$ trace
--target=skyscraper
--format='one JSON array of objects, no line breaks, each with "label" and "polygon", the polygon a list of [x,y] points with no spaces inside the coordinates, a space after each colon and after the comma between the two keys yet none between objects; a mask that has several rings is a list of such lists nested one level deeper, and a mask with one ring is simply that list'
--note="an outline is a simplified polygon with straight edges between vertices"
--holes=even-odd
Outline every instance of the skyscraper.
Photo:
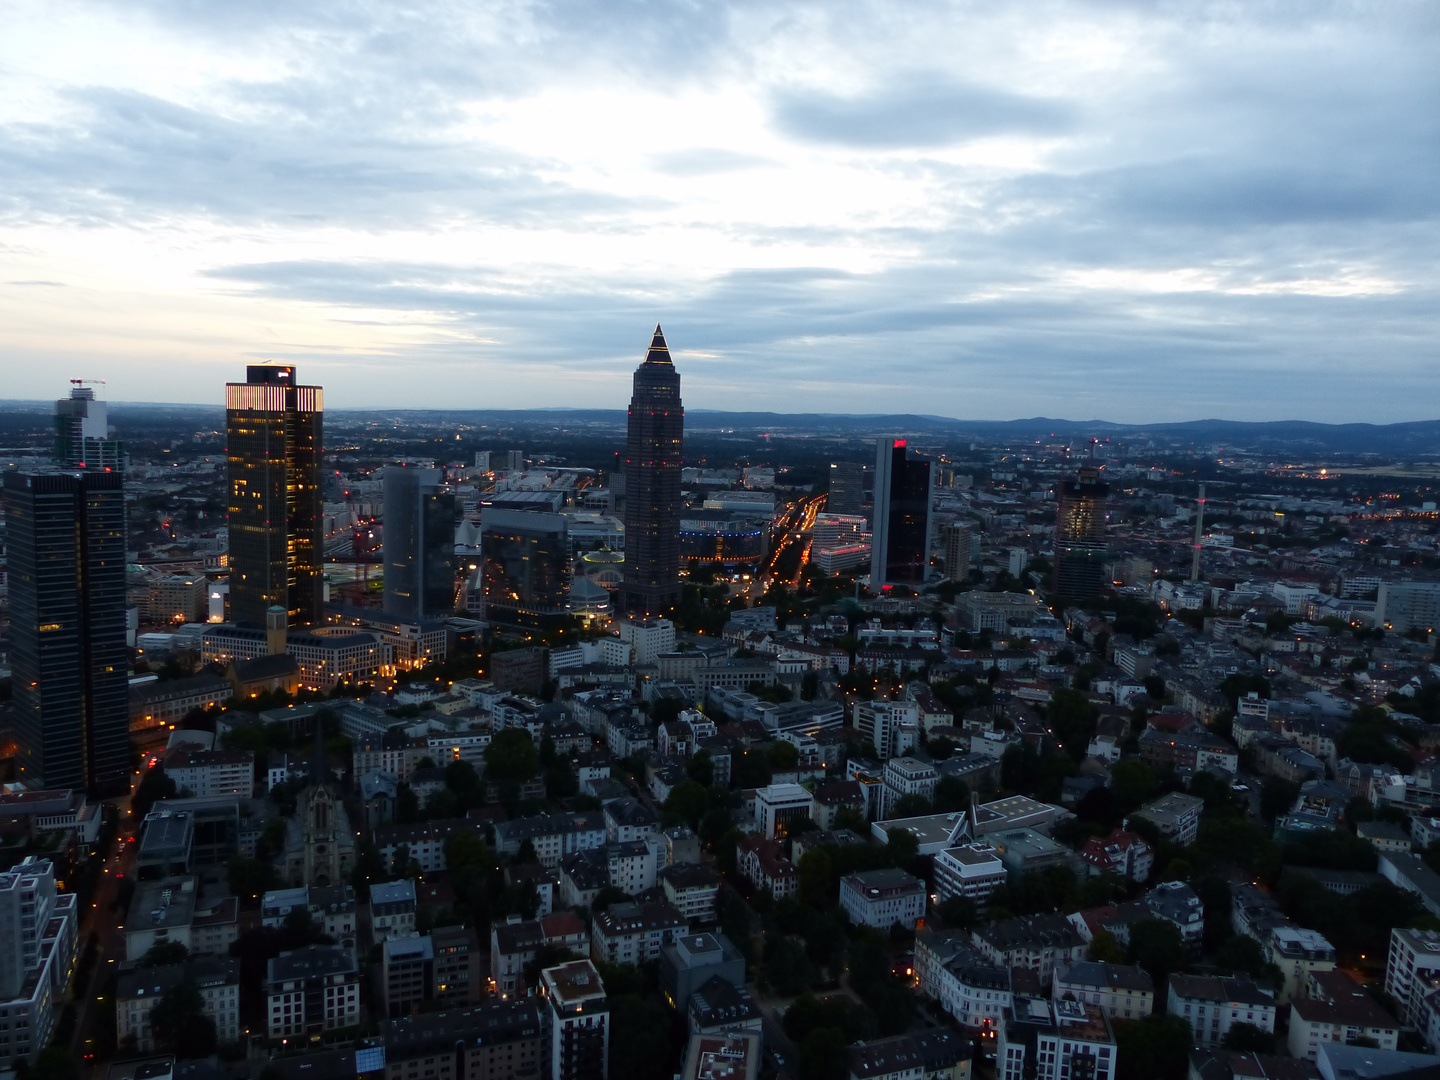
[{"label": "skyscraper", "polygon": [[384,570],[384,610],[390,617],[421,621],[448,617],[453,614],[455,594],[455,495],[442,485],[442,472],[437,469],[398,465],[384,469],[384,521],[383,544]]},{"label": "skyscraper", "polygon": [[887,585],[921,586],[928,578],[932,523],[931,508],[933,488],[932,463],[928,460],[910,460],[905,439],[878,439],[874,484],[874,523],[872,533],[871,587],[877,589]]},{"label": "skyscraper", "polygon": [[975,535],[970,526],[956,523],[946,525],[943,535],[947,578],[955,582],[965,582],[968,578],[972,562],[972,546]]},{"label": "skyscraper", "polygon": [[480,542],[482,559],[481,576],[484,604],[482,617],[490,621],[539,628],[568,618],[567,568],[570,560],[566,519],[563,515],[486,507],[482,509]]},{"label": "skyscraper", "polygon": [[1101,470],[1092,464],[1078,468],[1076,480],[1063,480],[1058,491],[1054,573],[1054,589],[1060,596],[1076,599],[1092,597],[1100,592],[1105,580],[1103,565],[1107,557],[1106,536],[1108,485],[1101,480]]},{"label": "skyscraper", "polygon": [[54,788],[73,787],[111,794],[124,787],[130,764],[128,724],[128,655],[126,643],[125,511],[120,473],[83,471],[8,472],[4,479],[9,562],[14,711],[20,778]]},{"label": "skyscraper", "polygon": [[107,403],[96,400],[94,390],[83,385],[82,380],[73,380],[69,398],[57,400],[55,412],[56,444],[55,462],[62,467],[118,471],[121,466],[122,443],[109,438]]},{"label": "skyscraper", "polygon": [[863,513],[865,481],[865,467],[862,463],[838,462],[830,465],[828,493],[825,513],[837,515],[857,516]]},{"label": "skyscraper", "polygon": [[684,411],[680,396],[680,377],[673,364],[661,327],[657,325],[647,356],[635,373],[629,412],[626,449],[622,465],[625,482],[622,520],[625,528],[625,556],[622,606],[627,615],[669,615],[679,600],[679,537]]},{"label": "skyscraper", "polygon": [[245,383],[228,383],[226,389],[229,494],[229,552],[231,613],[235,623],[264,628],[267,608],[276,605],[286,608],[290,626],[316,625],[323,621],[323,525],[320,474],[323,452],[323,408],[321,387],[295,385],[295,367],[250,365]]}]

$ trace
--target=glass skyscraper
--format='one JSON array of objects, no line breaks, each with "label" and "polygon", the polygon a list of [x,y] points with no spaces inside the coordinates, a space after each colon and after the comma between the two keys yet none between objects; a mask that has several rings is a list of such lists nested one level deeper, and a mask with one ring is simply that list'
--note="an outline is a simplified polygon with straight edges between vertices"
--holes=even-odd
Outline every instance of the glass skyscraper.
[{"label": "glass skyscraper", "polygon": [[632,616],[662,616],[671,614],[679,601],[681,482],[684,412],[680,394],[680,377],[673,364],[661,327],[657,325],[647,356],[634,374],[633,393],[628,416],[627,441],[623,459],[625,551],[624,580],[621,593],[623,613]]},{"label": "glass skyscraper", "polygon": [[68,398],[57,400],[55,413],[56,445],[55,463],[63,467],[119,471],[121,467],[122,444],[109,436],[107,403],[96,400],[93,390],[72,379],[73,385]]},{"label": "glass skyscraper", "polygon": [[484,603],[482,617],[488,621],[521,626],[542,628],[568,619],[568,585],[569,549],[566,518],[562,515],[531,511],[484,508],[481,513],[481,577]]},{"label": "glass skyscraper", "polygon": [[455,590],[455,494],[443,486],[441,470],[396,464],[384,469],[384,510],[383,543],[384,571],[384,611],[391,618],[422,621],[446,618],[454,614]]},{"label": "glass skyscraper", "polygon": [[931,508],[933,488],[932,463],[928,460],[909,460],[906,439],[878,439],[874,484],[875,497],[872,542],[871,587],[877,590],[886,585],[920,586],[928,579],[932,521]]},{"label": "glass skyscraper", "polygon": [[125,513],[121,476],[118,472],[90,471],[8,472],[4,478],[11,614],[12,679],[19,778],[51,788],[78,788],[110,796],[124,790],[130,766],[128,723],[128,654],[126,642]]},{"label": "glass skyscraper", "polygon": [[1063,481],[1058,491],[1057,522],[1055,548],[1054,589],[1061,596],[1073,599],[1089,598],[1099,594],[1105,582],[1104,563],[1108,556],[1106,536],[1108,485],[1101,480],[1101,470],[1092,464],[1078,468],[1076,479]]},{"label": "glass skyscraper", "polygon": [[320,471],[323,455],[323,407],[321,387],[295,385],[295,367],[249,365],[246,382],[226,385],[229,516],[229,571],[231,618],[238,624],[264,628],[270,606],[284,607],[291,627],[323,623],[323,521]]}]

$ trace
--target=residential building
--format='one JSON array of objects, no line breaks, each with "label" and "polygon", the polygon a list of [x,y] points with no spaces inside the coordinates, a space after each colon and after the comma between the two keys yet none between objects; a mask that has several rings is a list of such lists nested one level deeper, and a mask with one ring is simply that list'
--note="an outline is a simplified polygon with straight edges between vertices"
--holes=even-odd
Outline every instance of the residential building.
[{"label": "residential building", "polygon": [[1144,839],[1129,830],[1117,828],[1104,838],[1091,837],[1078,854],[1091,876],[1112,874],[1138,882],[1144,882],[1150,875],[1154,861],[1154,851]]},{"label": "residential building", "polygon": [[370,905],[372,935],[377,944],[391,938],[404,938],[413,937],[415,933],[416,896],[414,882],[408,879],[402,879],[392,882],[372,883],[370,887]]},{"label": "residential building", "polygon": [[757,790],[755,797],[755,817],[761,837],[776,837],[785,835],[789,822],[810,817],[812,794],[800,785],[792,783],[770,784]]},{"label": "residential building", "polygon": [[433,944],[429,936],[389,937],[381,943],[381,981],[385,1015],[395,1018],[418,1011],[431,996],[433,991],[434,957]]},{"label": "residential building", "polygon": [[1056,914],[1043,914],[1016,918],[975,928],[972,932],[972,940],[981,953],[993,963],[1003,966],[1025,968],[1035,972],[1042,985],[1051,981],[1057,965],[1068,965],[1085,958],[1086,944],[1076,929],[1064,916]]},{"label": "residential building", "polygon": [[609,1008],[603,983],[595,966],[588,960],[580,960],[542,970],[540,991],[545,1003],[545,1024],[549,1034],[549,1080],[607,1080],[609,1049]]},{"label": "residential building", "polygon": [[839,894],[840,904],[852,923],[887,931],[896,923],[909,930],[925,915],[927,900],[925,883],[902,870],[890,868],[853,873],[841,879]]},{"label": "residential building", "polygon": [[491,928],[490,971],[495,990],[503,996],[522,995],[533,988],[526,983],[524,967],[536,959],[541,948],[547,946],[566,949],[579,957],[590,953],[590,935],[583,921],[572,911],[561,911],[527,922],[514,917],[504,923],[493,923]]},{"label": "residential building", "polygon": [[1189,846],[1197,838],[1200,818],[1204,803],[1203,799],[1180,792],[1171,792],[1148,804],[1132,815],[1153,824],[1163,837],[1181,846]]},{"label": "residential building", "polygon": [[703,864],[678,864],[664,868],[658,873],[657,877],[668,901],[676,907],[692,924],[712,925],[716,919],[716,903],[720,882],[719,874],[711,867]]},{"label": "residential building", "polygon": [[889,758],[884,764],[883,777],[886,788],[884,813],[888,815],[892,813],[895,803],[905,796],[916,796],[928,800],[932,799],[939,776],[933,764],[906,756]]},{"label": "residential building", "polygon": [[13,691],[12,718],[16,775],[37,789],[79,788],[101,795],[121,794],[130,772],[125,591],[125,506],[119,472],[14,471],[3,474],[10,613],[9,644]]},{"label": "residential building", "polygon": [[358,929],[357,904],[353,887],[349,885],[334,885],[289,888],[269,891],[263,895],[261,905],[261,924],[274,929],[281,929],[290,915],[297,910],[305,912],[319,931],[339,941],[355,938]]},{"label": "residential building", "polygon": [[692,994],[707,982],[717,978],[737,986],[743,986],[746,976],[745,958],[725,935],[718,932],[695,935],[684,933],[662,947],[659,972],[661,990],[675,1009],[684,1011]]},{"label": "residential building", "polygon": [[1283,1004],[1303,995],[1312,972],[1333,970],[1336,963],[1336,951],[1329,941],[1314,930],[1286,925],[1274,928],[1271,932],[1269,955],[1272,962],[1278,966],[1285,976],[1278,1001]]},{"label": "residential building", "polygon": [[486,1001],[483,1005],[413,1015],[390,1020],[382,1029],[384,1052],[384,1080],[409,1080],[413,1077],[436,1080],[540,1080],[544,1075],[544,1055],[548,1045],[538,1002],[532,999]]},{"label": "residential building", "polygon": [[323,459],[323,397],[321,387],[297,385],[294,366],[248,365],[245,382],[226,384],[228,480],[230,611],[236,624],[266,629],[268,612],[275,606],[286,611],[285,626],[323,625],[324,521],[320,475]]},{"label": "residential building", "polygon": [[934,999],[967,1030],[992,1036],[1012,1003],[1011,969],[990,960],[974,947],[968,934],[959,931],[937,932],[922,929],[916,936],[914,968],[920,992]]},{"label": "residential building", "polygon": [[749,1031],[759,1035],[762,1031],[762,1013],[743,983],[734,984],[719,976],[711,976],[691,994],[687,1011],[690,1030],[695,1033],[712,1034],[728,1031]]},{"label": "residential building", "polygon": [[1398,1003],[1400,1019],[1407,1025],[1415,1026],[1421,1022],[1423,999],[1440,979],[1440,931],[1396,927],[1392,929],[1389,953],[1386,966],[1384,989]]},{"label": "residential building", "polygon": [[682,1080],[757,1080],[762,1062],[762,1039],[759,1033],[744,1031],[728,1031],[714,1034],[691,1033],[678,1077]]},{"label": "residential building", "polygon": [[1192,975],[1177,973],[1170,976],[1167,1010],[1169,1014],[1184,1018],[1193,1028],[1195,1042],[1203,1046],[1212,1046],[1222,1042],[1234,1024],[1246,1023],[1273,1035],[1275,1029],[1276,1005],[1274,998],[1247,979]]},{"label": "residential building", "polygon": [[1078,1077],[1093,1080],[1114,1080],[1117,1058],[1117,1049],[1110,1022],[1098,1005],[1063,999],[1053,1003],[1042,998],[1017,997],[1000,1027],[997,1041],[995,1073],[996,1080],[1073,1080]]},{"label": "residential building", "polygon": [[0,1066],[15,1068],[21,1060],[31,1062],[50,1040],[57,1006],[68,988],[76,962],[78,925],[76,894],[57,892],[54,864],[31,855],[10,870],[0,874],[0,938],[11,944],[0,952]]},{"label": "residential building", "polygon": [[545,866],[557,869],[564,857],[572,852],[600,848],[607,842],[606,818],[594,810],[580,813],[543,814],[495,824],[496,849],[500,854],[517,855],[526,841],[531,843],[538,861]]},{"label": "residential building", "polygon": [[228,954],[230,945],[237,940],[239,933],[238,901],[235,897],[207,892],[203,897],[198,889],[198,878],[194,875],[138,881],[123,925],[126,959],[139,960],[156,944],[176,943],[183,946],[192,954]]},{"label": "residential building", "polygon": [[758,890],[769,890],[774,899],[778,900],[794,895],[798,887],[796,871],[791,861],[782,854],[780,845],[776,841],[757,835],[752,834],[741,838],[737,845],[737,871]]},{"label": "residential building", "polygon": [[448,1008],[473,1005],[480,1001],[485,989],[481,966],[482,953],[476,929],[458,926],[446,926],[433,928],[429,935],[434,961],[431,998]]},{"label": "residential building", "polygon": [[671,903],[617,903],[596,914],[593,919],[590,955],[598,963],[635,965],[660,958],[665,947],[686,936],[688,932],[688,921]]},{"label": "residential building", "polygon": [[182,797],[199,797],[232,796],[248,799],[254,796],[255,757],[253,751],[231,750],[203,750],[197,751],[178,749],[165,754],[164,767],[167,778],[175,782],[178,794]]},{"label": "residential building", "polygon": [[622,481],[620,513],[625,530],[625,568],[620,601],[622,611],[631,616],[669,616],[679,599],[681,481],[684,411],[680,395],[680,377],[674,366],[661,328],[657,326],[645,359],[635,372],[621,475],[611,479]]},{"label": "residential building", "polygon": [[1306,997],[1292,1002],[1290,1015],[1287,1045],[1292,1056],[1316,1061],[1323,1045],[1354,1045],[1360,1040],[1368,1040],[1384,1052],[1397,1050],[1399,1023],[1361,986],[1341,970],[1313,973]]},{"label": "residential building", "polygon": [[1152,1013],[1155,999],[1154,985],[1151,976],[1141,967],[1102,962],[1082,961],[1063,968],[1057,966],[1053,978],[1053,999],[1058,1001],[1069,995],[1076,1000],[1099,1005],[1111,1020],[1143,1019]]},{"label": "residential building", "polygon": [[138,967],[120,973],[115,989],[116,1035],[118,1043],[144,1053],[154,1052],[157,1048],[151,1024],[152,1012],[166,992],[183,982],[190,982],[201,995],[203,1014],[214,1023],[217,1043],[227,1046],[238,1042],[240,1037],[239,1004],[240,961],[234,958],[206,956],[193,959],[184,964]]},{"label": "residential building", "polygon": [[268,1035],[272,1040],[310,1039],[335,1030],[357,1027],[360,1019],[359,985],[360,977],[353,949],[316,945],[285,952],[268,961],[263,985]]},{"label": "residential building", "polygon": [[941,850],[934,858],[934,866],[937,894],[940,903],[958,896],[970,900],[978,910],[983,910],[995,888],[1007,880],[1008,872],[995,849],[987,844],[968,844]]},{"label": "residential building", "polygon": [[972,1044],[951,1029],[933,1028],[923,1031],[864,1041],[849,1047],[846,1053],[849,1080],[970,1080]]}]

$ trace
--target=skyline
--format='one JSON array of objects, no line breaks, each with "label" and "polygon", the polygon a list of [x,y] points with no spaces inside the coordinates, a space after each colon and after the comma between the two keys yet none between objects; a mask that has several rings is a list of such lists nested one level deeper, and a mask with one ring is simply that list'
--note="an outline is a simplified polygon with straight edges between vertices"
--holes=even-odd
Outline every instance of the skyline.
[{"label": "skyline", "polygon": [[68,377],[106,378],[106,400],[214,404],[245,363],[297,364],[329,391],[331,408],[623,408],[642,333],[665,324],[693,410],[936,415],[979,421],[1042,416],[1156,423],[1201,419],[1393,422],[1435,418],[1436,196],[1435,44],[1440,18],[1419,4],[1374,11],[1352,4],[1164,8],[1059,2],[1025,12],[926,6],[901,22],[865,5],[681,7],[506,6],[479,12],[441,3],[378,12],[352,5],[274,5],[236,13],[159,1],[141,5],[15,6],[0,67],[0,345],[10,398],[54,400]]}]

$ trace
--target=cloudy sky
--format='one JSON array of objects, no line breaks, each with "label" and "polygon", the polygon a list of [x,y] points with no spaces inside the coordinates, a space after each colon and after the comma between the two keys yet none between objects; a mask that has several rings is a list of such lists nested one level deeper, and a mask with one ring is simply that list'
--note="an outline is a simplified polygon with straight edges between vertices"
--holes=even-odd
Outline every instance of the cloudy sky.
[{"label": "cloudy sky", "polygon": [[112,400],[214,402],[246,362],[288,361],[326,388],[328,407],[621,407],[654,323],[664,323],[691,408],[930,413],[968,418],[1402,420],[1440,417],[1440,7],[1432,2],[1066,3],[741,2],[281,0],[6,0],[0,60],[0,398],[56,398],[72,375],[107,379]]}]

